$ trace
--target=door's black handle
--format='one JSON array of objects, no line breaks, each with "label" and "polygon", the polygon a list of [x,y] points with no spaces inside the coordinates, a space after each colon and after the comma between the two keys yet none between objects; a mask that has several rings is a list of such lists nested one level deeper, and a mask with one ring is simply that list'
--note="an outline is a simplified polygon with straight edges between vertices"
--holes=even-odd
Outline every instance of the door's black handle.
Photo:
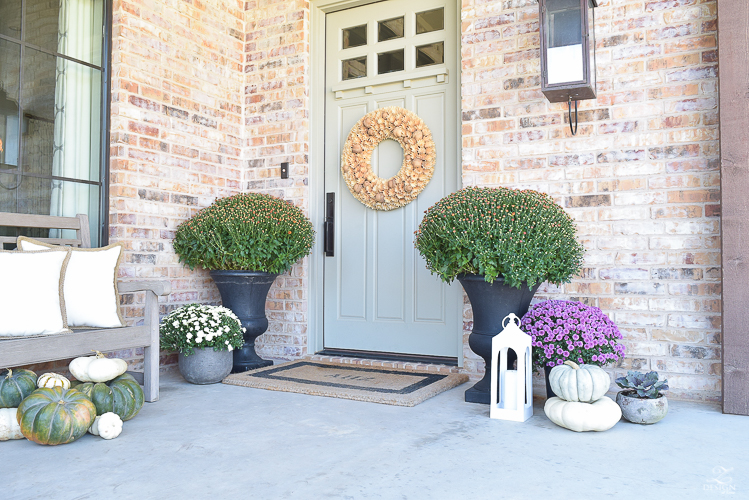
[{"label": "door's black handle", "polygon": [[326,193],[326,201],[324,227],[324,248],[325,256],[334,256],[335,239],[334,238],[334,225],[335,203],[335,193]]}]

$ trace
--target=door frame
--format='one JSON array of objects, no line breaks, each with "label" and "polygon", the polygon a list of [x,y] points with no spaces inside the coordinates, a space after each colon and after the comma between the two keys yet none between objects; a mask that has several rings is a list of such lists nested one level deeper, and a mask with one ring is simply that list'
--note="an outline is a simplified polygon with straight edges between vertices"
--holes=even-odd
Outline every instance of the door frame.
[{"label": "door frame", "polygon": [[[326,14],[387,0],[310,0],[310,109],[309,192],[309,214],[317,234],[309,261],[308,333],[307,338],[307,350],[309,355],[324,349],[323,331],[324,279],[324,261],[322,235],[325,210],[323,199],[325,195],[324,173],[325,147],[325,102],[326,96],[325,73],[326,49],[325,24]],[[450,75],[452,84],[457,85],[456,100],[456,129],[458,133],[455,138],[456,152],[454,161],[459,166],[457,184],[459,190],[462,186],[462,155],[461,56],[461,20],[459,15],[452,21],[457,24],[456,37],[457,75]],[[463,332],[456,332],[458,366],[463,367]],[[461,13],[461,1],[454,0],[457,5],[457,13]],[[462,304],[455,304],[461,311],[460,316],[462,319]]]}]

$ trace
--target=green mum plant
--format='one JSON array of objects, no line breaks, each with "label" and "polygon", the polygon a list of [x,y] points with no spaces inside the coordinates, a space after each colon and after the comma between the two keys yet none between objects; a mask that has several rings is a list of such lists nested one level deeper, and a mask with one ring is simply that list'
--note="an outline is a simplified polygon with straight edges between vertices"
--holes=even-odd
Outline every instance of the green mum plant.
[{"label": "green mum plant", "polygon": [[575,236],[576,228],[572,219],[550,196],[531,190],[517,190],[505,188],[485,188],[467,187],[445,197],[428,209],[415,235],[415,244],[431,272],[449,283],[460,274],[477,274],[485,276],[486,281],[491,282],[502,276],[506,285],[519,288],[526,282],[530,287],[545,281],[557,284],[569,282],[580,271],[584,249]]},{"label": "green mum plant", "polygon": [[297,261],[310,253],[315,233],[309,219],[300,209],[289,202],[266,194],[249,193],[218,199],[178,227],[173,244],[180,261],[192,269],[198,266],[210,270],[245,270],[281,273],[287,270]]}]

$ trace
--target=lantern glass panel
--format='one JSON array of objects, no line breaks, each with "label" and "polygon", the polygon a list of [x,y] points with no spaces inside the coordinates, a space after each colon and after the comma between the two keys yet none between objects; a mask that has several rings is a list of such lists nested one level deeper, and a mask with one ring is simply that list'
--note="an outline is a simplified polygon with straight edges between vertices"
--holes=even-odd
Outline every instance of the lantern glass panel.
[{"label": "lantern glass panel", "polygon": [[596,58],[595,51],[596,47],[595,28],[595,6],[592,0],[588,0],[588,21],[589,47],[590,59],[589,57],[590,65],[590,72],[591,86],[595,93],[596,85]]},{"label": "lantern glass panel", "polygon": [[550,85],[581,81],[585,80],[584,71],[584,65],[582,19],[581,4],[580,0],[547,0],[546,5],[547,10],[545,31],[547,39],[547,80]]}]

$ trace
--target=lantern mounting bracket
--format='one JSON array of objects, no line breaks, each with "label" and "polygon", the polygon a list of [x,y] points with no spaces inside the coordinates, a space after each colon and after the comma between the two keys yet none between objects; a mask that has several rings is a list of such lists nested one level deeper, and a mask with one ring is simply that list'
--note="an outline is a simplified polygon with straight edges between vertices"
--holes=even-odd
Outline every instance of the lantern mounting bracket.
[{"label": "lantern mounting bracket", "polygon": [[575,113],[575,117],[574,128],[573,130],[572,117],[572,100],[570,95],[568,98],[568,119],[571,133],[574,137],[577,133],[578,127],[578,101],[576,100],[574,101]]}]

